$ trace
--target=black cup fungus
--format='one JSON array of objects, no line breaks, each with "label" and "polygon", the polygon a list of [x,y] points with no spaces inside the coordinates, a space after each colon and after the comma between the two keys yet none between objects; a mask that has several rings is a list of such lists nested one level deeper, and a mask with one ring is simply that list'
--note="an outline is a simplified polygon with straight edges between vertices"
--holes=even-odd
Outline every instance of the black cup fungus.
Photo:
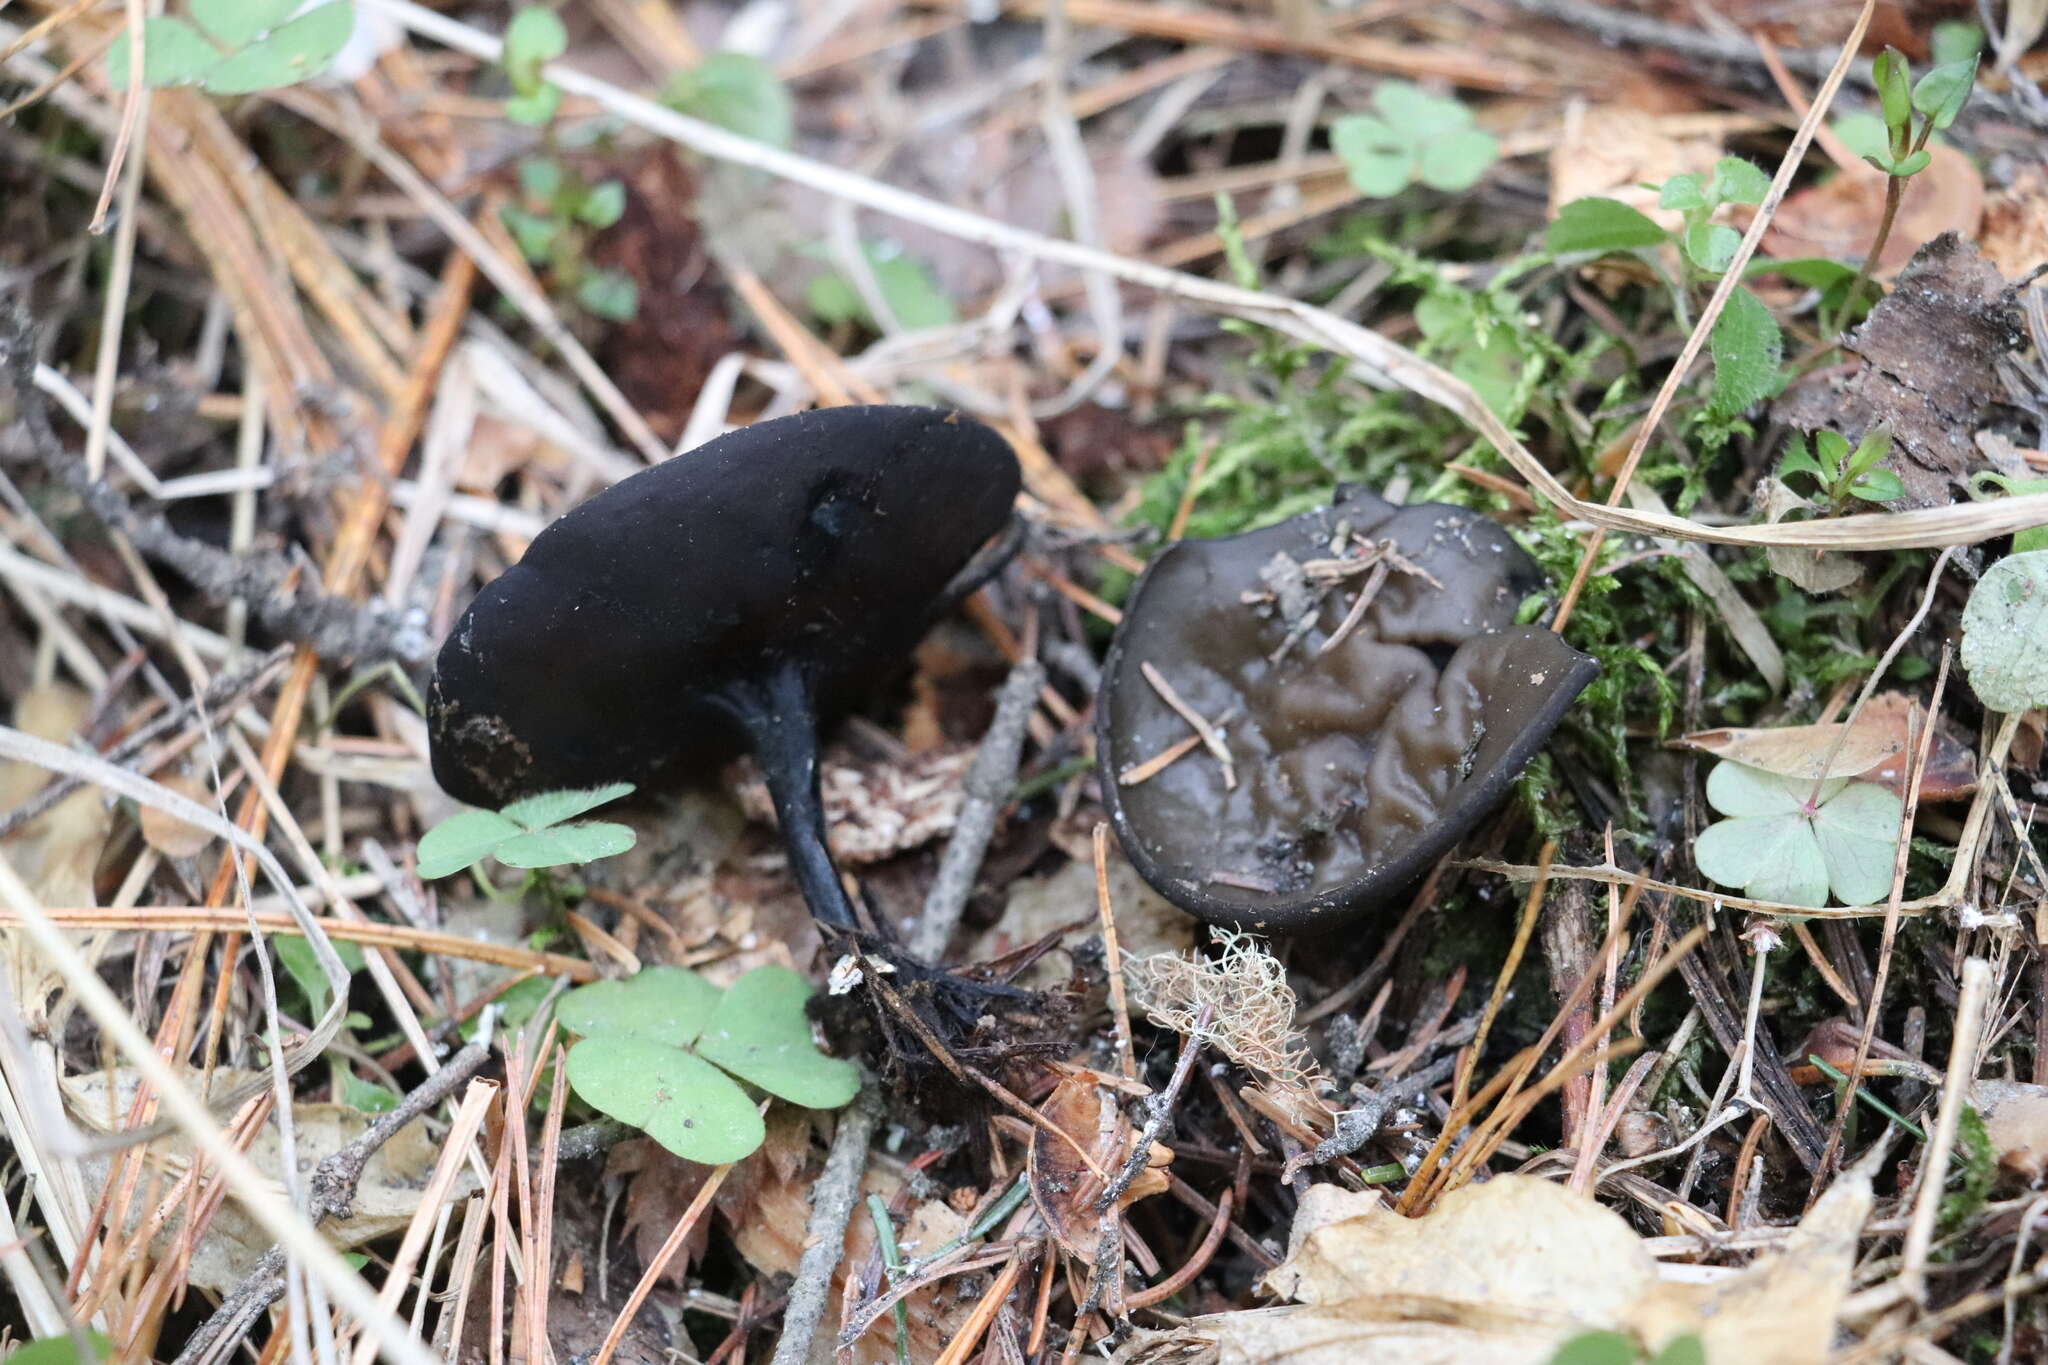
[{"label": "black cup fungus", "polygon": [[[1540,569],[1500,527],[1476,513],[1444,504],[1397,506],[1364,489],[1341,488],[1332,505],[1234,538],[1179,541],[1160,551],[1137,582],[1107,656],[1097,718],[1100,780],[1112,826],[1134,867],[1169,900],[1207,921],[1282,931],[1332,925],[1399,895],[1504,799],[1514,778],[1545,742],[1599,666],[1546,629],[1513,624],[1522,600],[1545,585]],[[1190,712],[1220,739],[1220,753],[1198,737]]]},{"label": "black cup fungus", "polygon": [[442,646],[428,702],[435,779],[455,799],[490,808],[536,792],[645,780],[678,761],[714,761],[744,748],[756,754],[773,798],[794,871],[815,917],[849,927],[854,915],[827,854],[818,792],[817,715],[820,698],[896,664],[957,594],[961,572],[1009,521],[1021,478],[1016,459],[1001,435],[948,409],[868,405],[812,411],[743,428],[604,490],[546,527],[517,564],[481,591]]}]

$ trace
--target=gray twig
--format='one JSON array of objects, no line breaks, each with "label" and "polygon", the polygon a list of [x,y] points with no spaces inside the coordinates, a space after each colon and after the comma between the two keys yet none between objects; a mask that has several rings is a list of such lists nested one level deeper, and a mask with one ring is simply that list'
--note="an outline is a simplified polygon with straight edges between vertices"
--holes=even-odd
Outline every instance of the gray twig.
[{"label": "gray twig", "polygon": [[1145,1100],[1147,1120],[1124,1164],[1106,1187],[1096,1204],[1097,1210],[1108,1210],[1126,1192],[1146,1166],[1151,1148],[1170,1118],[1179,1094],[1191,1072],[1193,1062],[1208,1034],[1215,1010],[1214,1005],[1204,1004],[1185,1040],[1166,1090]]},{"label": "gray twig", "polygon": [[411,665],[425,660],[431,643],[415,615],[381,603],[361,604],[322,593],[291,560],[278,553],[232,553],[177,533],[160,513],[139,511],[115,488],[90,476],[84,463],[65,447],[50,422],[46,401],[35,383],[35,333],[22,313],[0,322],[0,390],[13,399],[14,415],[25,429],[35,458],[49,476],[70,490],[96,519],[127,537],[138,551],[172,568],[214,602],[245,601],[258,622],[275,634],[311,648],[323,657],[375,664],[389,658]]},{"label": "gray twig", "polygon": [[[369,1159],[409,1123],[442,1103],[482,1067],[492,1051],[487,1041],[472,1042],[449,1058],[446,1064],[356,1138],[320,1162],[311,1178],[309,1215],[316,1226],[332,1219],[345,1219],[353,1214],[355,1193]],[[281,1246],[273,1246],[189,1339],[173,1365],[198,1365],[224,1357],[267,1307],[284,1293],[286,1256]]]},{"label": "gray twig", "polygon": [[1042,664],[1027,658],[1013,668],[999,696],[995,715],[965,779],[966,796],[912,940],[911,954],[927,962],[940,962],[962,914],[995,828],[996,820],[1015,783],[1028,720],[1046,676]]},{"label": "gray twig", "polygon": [[770,1365],[802,1365],[809,1358],[811,1345],[829,1299],[831,1276],[843,1253],[846,1230],[869,1156],[869,1145],[881,1111],[878,1088],[869,1083],[841,1115],[823,1172],[812,1190],[812,1210],[806,1226],[806,1242],[788,1298],[781,1335]]}]

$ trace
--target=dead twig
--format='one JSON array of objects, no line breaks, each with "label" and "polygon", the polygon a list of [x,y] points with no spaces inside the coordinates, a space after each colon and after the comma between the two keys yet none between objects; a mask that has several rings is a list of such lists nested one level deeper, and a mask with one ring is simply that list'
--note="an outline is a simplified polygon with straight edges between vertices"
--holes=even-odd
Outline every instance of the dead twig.
[{"label": "dead twig", "polygon": [[[882,1110],[877,1086],[868,1085],[841,1115],[823,1171],[811,1192],[811,1213],[806,1225],[805,1242],[783,1317],[782,1332],[770,1365],[799,1365],[806,1360],[829,1297],[832,1273],[842,1257],[848,1221],[859,1194],[859,1186],[868,1161],[869,1143]],[[1027,710],[1035,685],[1024,692]]]}]

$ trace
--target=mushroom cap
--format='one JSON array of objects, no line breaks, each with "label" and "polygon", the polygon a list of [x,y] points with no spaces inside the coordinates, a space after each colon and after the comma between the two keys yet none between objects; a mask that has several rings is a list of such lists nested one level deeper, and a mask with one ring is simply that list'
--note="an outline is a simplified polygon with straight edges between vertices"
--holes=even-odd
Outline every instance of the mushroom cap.
[{"label": "mushroom cap", "polygon": [[[1548,630],[1513,624],[1520,602],[1545,584],[1539,568],[1500,527],[1475,512],[1438,503],[1398,507],[1363,489],[1340,488],[1332,505],[1234,538],[1177,541],[1156,556],[1138,581],[1106,658],[1097,722],[1103,793],[1112,826],[1137,871],[1169,900],[1205,920],[1279,931],[1334,924],[1401,894],[1496,805],[1599,667]],[[1298,564],[1329,559],[1345,539],[1393,543],[1416,574],[1391,565],[1357,626],[1325,655],[1318,652],[1337,631],[1367,578],[1353,574],[1323,596],[1305,633],[1274,663],[1290,625],[1272,605],[1259,604],[1278,553]],[[1130,786],[1121,776],[1194,732],[1143,673],[1148,663],[1189,706],[1225,732],[1237,785],[1227,787],[1223,765],[1201,748]]]},{"label": "mushroom cap", "polygon": [[598,493],[541,531],[520,561],[478,594],[441,649],[428,705],[436,781],[459,801],[495,807],[526,793],[645,779],[680,756],[708,756],[741,748],[740,710],[757,704],[769,674],[794,665],[812,692],[857,679],[905,654],[925,628],[948,583],[1008,518],[1021,481],[1016,459],[1000,434],[951,410],[913,406],[858,406],[811,411],[742,428]]}]

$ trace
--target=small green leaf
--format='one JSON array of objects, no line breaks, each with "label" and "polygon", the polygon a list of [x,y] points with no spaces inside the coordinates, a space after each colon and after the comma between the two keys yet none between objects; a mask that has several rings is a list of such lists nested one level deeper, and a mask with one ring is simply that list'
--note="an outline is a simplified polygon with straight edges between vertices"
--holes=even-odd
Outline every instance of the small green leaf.
[{"label": "small green leaf", "polygon": [[802,977],[784,967],[770,965],[751,970],[728,989],[695,1047],[701,1056],[772,1095],[809,1108],[836,1108],[849,1102],[858,1090],[858,1071],[851,1063],[825,1056],[815,1046],[803,1005],[811,990]]},{"label": "small green leaf", "polygon": [[1765,257],[1754,257],[1745,268],[1745,277],[1777,275],[1803,287],[1824,289],[1847,281],[1856,274],[1854,268],[1842,262],[1826,258],[1797,258],[1786,260],[1775,260]]},{"label": "small green leaf", "polygon": [[1442,192],[1458,192],[1469,188],[1479,181],[1498,158],[1498,144],[1491,134],[1475,129],[1463,129],[1434,138],[1421,149],[1418,176],[1423,184]]},{"label": "small green leaf", "polygon": [[495,851],[504,841],[521,835],[523,827],[496,812],[467,809],[446,818],[421,837],[418,848],[418,874],[424,880],[432,880],[464,870]]},{"label": "small green leaf", "polygon": [[1913,105],[1910,84],[1910,68],[1906,58],[1897,49],[1888,46],[1873,62],[1872,78],[1880,99],[1881,112],[1885,122],[1896,138],[1897,131],[1908,126]]},{"label": "small green leaf", "polygon": [[1912,98],[1913,107],[1929,120],[1935,129],[1946,129],[1952,124],[1966,103],[1972,90],[1978,62],[1975,56],[1967,60],[1943,64],[1929,71],[1914,88]]},{"label": "small green leaf", "polygon": [[[143,81],[146,87],[157,88],[196,83],[221,61],[222,54],[189,24],[177,18],[157,17],[145,20],[143,31]],[[130,39],[125,27],[108,50],[106,61],[110,83],[116,91],[127,89],[130,70]]]},{"label": "small green leaf", "polygon": [[702,1058],[663,1044],[632,1037],[585,1038],[569,1050],[566,1073],[578,1096],[606,1115],[641,1129],[676,1156],[708,1165],[736,1161],[759,1149],[766,1131],[754,1103],[734,1080]]},{"label": "small green leaf", "polygon": [[1607,1330],[1595,1330],[1582,1333],[1564,1342],[1551,1357],[1548,1365],[1634,1365],[1640,1358],[1636,1345],[1631,1338],[1621,1333]]},{"label": "small green leaf", "polygon": [[501,814],[529,830],[538,830],[573,818],[629,795],[635,789],[631,782],[618,782],[594,788],[552,791],[521,799],[502,808]]},{"label": "small green leaf", "polygon": [[504,36],[502,61],[515,90],[521,94],[530,96],[536,93],[542,84],[540,67],[564,55],[567,48],[567,32],[561,20],[552,10],[536,6],[523,9],[513,17]]},{"label": "small green leaf", "polygon": [[1984,48],[1984,31],[1978,24],[1965,20],[1952,20],[1934,24],[1931,37],[1931,55],[1937,65],[1975,61]]},{"label": "small green leaf", "polygon": [[838,274],[822,274],[808,281],[805,292],[807,306],[820,321],[828,325],[837,325],[865,319],[868,314],[858,293],[850,283]]},{"label": "small green leaf", "polygon": [[1611,198],[1589,197],[1565,203],[1546,235],[1546,249],[1556,255],[1603,254],[1659,245],[1668,240],[1664,229],[1638,210]]},{"label": "small green leaf", "polygon": [[1410,145],[1417,145],[1437,137],[1470,128],[1473,122],[1472,112],[1457,100],[1432,95],[1405,81],[1382,81],[1373,91],[1372,102],[1390,128]]},{"label": "small green leaf", "polygon": [[[293,935],[279,934],[268,940],[276,958],[309,1004],[312,1017],[317,1018],[325,1013],[332,997],[329,981],[312,946],[303,938]],[[334,940],[333,945],[337,956],[351,973],[361,970],[365,964],[360,947],[343,940]]]},{"label": "small green leaf", "polygon": [[1741,235],[1728,225],[1704,222],[1689,225],[1684,234],[1683,248],[1688,258],[1702,270],[1717,274],[1725,270],[1732,261],[1741,241]]},{"label": "small green leaf", "polygon": [[528,127],[540,127],[550,122],[559,110],[562,96],[560,89],[551,83],[542,83],[529,93],[515,94],[504,102],[504,114],[508,120]]},{"label": "small green leaf", "polygon": [[112,1360],[114,1352],[110,1340],[96,1330],[85,1333],[92,1355],[81,1356],[77,1349],[76,1339],[68,1334],[34,1341],[17,1347],[5,1357],[5,1365],[90,1365],[90,1362]]},{"label": "small green leaf", "polygon": [[225,46],[238,48],[288,21],[299,8],[299,0],[190,0],[189,8],[193,19],[206,33]]},{"label": "small green leaf", "polygon": [[1873,502],[1887,502],[1904,496],[1905,488],[1898,475],[1889,470],[1877,469],[1864,472],[1850,486],[1848,491],[1857,498]]},{"label": "small green leaf", "polygon": [[611,179],[593,187],[576,207],[576,217],[590,227],[601,230],[611,227],[619,221],[623,214],[626,202],[625,189],[622,183]]},{"label": "small green leaf", "polygon": [[1713,182],[1713,196],[1718,202],[1728,204],[1761,205],[1768,194],[1771,182],[1769,176],[1753,164],[1739,157],[1723,157],[1717,162]]},{"label": "small green leaf", "polygon": [[1887,426],[1879,425],[1866,432],[1859,442],[1853,455],[1844,466],[1845,472],[1853,477],[1871,470],[1889,453],[1892,445],[1892,435]]},{"label": "small green leaf", "polygon": [[1820,908],[1828,902],[1827,868],[1809,820],[1798,813],[1729,819],[1707,827],[1695,841],[1694,856],[1701,873],[1718,884],[1734,887],[1753,898],[1788,905]]},{"label": "small green leaf", "polygon": [[1827,869],[1829,883],[1837,900],[1846,905],[1868,905],[1888,896],[1892,884],[1903,806],[1900,796],[1872,782],[1852,781],[1833,797],[1823,802],[1813,817],[1813,831]]},{"label": "small green leaf", "polygon": [[1972,687],[1986,708],[2012,714],[2048,704],[2048,549],[2010,555],[1990,567],[1975,586],[1963,612],[1960,658]]},{"label": "small green leaf", "polygon": [[324,72],[350,40],[354,30],[354,6],[344,0],[336,0],[308,11],[226,58],[205,75],[203,83],[208,92],[225,95],[250,93],[294,84]]},{"label": "small green leaf", "polygon": [[1735,288],[1711,333],[1710,346],[1715,364],[1710,409],[1720,417],[1734,417],[1774,393],[1779,385],[1779,367],[1782,354],[1782,334],[1770,311],[1748,288]]},{"label": "small green leaf", "polygon": [[625,852],[633,847],[637,837],[631,827],[609,822],[579,822],[523,833],[504,841],[493,852],[494,858],[508,866],[527,869],[586,863]]},{"label": "small green leaf", "polygon": [[1655,1358],[1653,1365],[1709,1365],[1703,1340],[1696,1334],[1686,1333],[1673,1338]]},{"label": "small green leaf", "polygon": [[1789,481],[1792,474],[1799,473],[1807,474],[1823,485],[1827,482],[1827,475],[1811,454],[1805,442],[1795,436],[1788,442],[1778,468],[1778,477],[1783,481]]},{"label": "small green leaf", "polygon": [[344,1071],[342,1075],[342,1102],[366,1114],[386,1113],[398,1107],[402,1098],[385,1086],[361,1080],[352,1073]]},{"label": "small green leaf", "polygon": [[1816,804],[1807,807],[1817,788],[1811,779],[1787,777],[1724,761],[1708,776],[1708,803],[1729,818],[1702,831],[1693,848],[1699,871],[1718,884],[1740,888],[1754,898],[1790,905],[1825,906],[1830,889],[1843,904],[1868,904],[1888,894],[1903,804],[1895,794],[1873,783],[1835,779],[1819,784]]},{"label": "small green leaf", "polygon": [[530,199],[550,205],[562,188],[564,177],[560,164],[552,158],[536,156],[526,158],[519,163],[518,172],[522,193]]},{"label": "small green leaf", "polygon": [[[499,1028],[509,1034],[530,1021],[552,989],[552,982],[546,977],[535,975],[518,981],[498,995],[492,1003],[499,1011]],[[474,1040],[481,1023],[476,1016],[462,1022],[459,1031],[465,1042]]]},{"label": "small green leaf", "polygon": [[795,116],[793,100],[771,65],[754,56],[733,52],[718,52],[705,57],[697,66],[676,76],[664,94],[664,102],[679,112],[772,146],[787,147],[794,142]]},{"label": "small green leaf", "polygon": [[631,321],[636,315],[638,308],[637,283],[619,270],[597,269],[589,271],[578,284],[575,293],[578,304],[592,316],[615,322]]},{"label": "small green leaf", "polygon": [[1840,476],[1849,448],[1846,438],[1837,432],[1823,429],[1815,434],[1814,449],[1817,458],[1831,479]]},{"label": "small green leaf", "polygon": [[555,1017],[564,1029],[587,1038],[635,1037],[683,1049],[695,1044],[715,1012],[724,993],[693,971],[672,966],[658,965],[644,968],[628,980],[598,982],[566,992],[557,1003]]},{"label": "small green leaf", "polygon": [[547,260],[563,226],[553,218],[535,214],[511,205],[501,207],[500,216],[529,262],[538,264]]},{"label": "small green leaf", "polygon": [[1416,157],[1413,148],[1383,120],[1367,115],[1351,115],[1337,120],[1330,129],[1331,148],[1343,162],[1353,187],[1368,198],[1388,198],[1401,192],[1408,185]]},{"label": "small green leaf", "polygon": [[1926,148],[1901,158],[1871,157],[1865,159],[1878,169],[1894,177],[1905,178],[1916,174],[1931,162],[1931,154]]},{"label": "small green leaf", "polygon": [[1659,208],[1679,210],[1689,210],[1707,208],[1709,202],[1705,194],[1701,177],[1697,174],[1687,173],[1673,176],[1665,182],[1659,193]]}]

